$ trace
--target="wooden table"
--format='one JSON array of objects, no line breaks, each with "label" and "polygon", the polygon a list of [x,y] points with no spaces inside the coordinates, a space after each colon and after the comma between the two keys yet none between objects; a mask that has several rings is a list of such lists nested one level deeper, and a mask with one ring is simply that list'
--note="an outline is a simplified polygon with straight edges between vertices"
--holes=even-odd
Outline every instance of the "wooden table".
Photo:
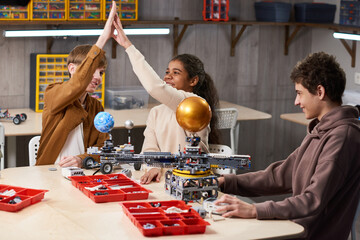
[{"label": "wooden table", "polygon": [[[62,177],[60,167],[56,166],[57,171],[48,171],[49,167],[55,167],[52,165],[42,166],[10,168],[1,171],[0,183],[3,184],[28,188],[44,189],[49,190],[42,201],[14,213],[10,212],[0,211],[1,227],[1,239],[55,239],[84,239],[88,240],[93,239],[146,239],[123,212],[118,202],[102,203],[95,203],[72,185],[70,181]],[[273,238],[277,239],[295,237],[303,232],[303,227],[293,222],[285,220],[264,220],[231,218],[215,222],[208,218],[204,219],[210,223],[204,234],[168,236],[161,237],[161,239],[259,239]],[[175,200],[170,196],[164,192],[164,182],[148,184],[144,186],[154,192],[149,195],[149,200],[140,200],[138,201]],[[144,173],[139,171],[133,171],[134,180],[138,179]],[[92,174],[94,170],[86,170],[85,174]]]},{"label": "wooden table", "polygon": [[[27,114],[27,120],[16,126],[12,121],[2,121],[5,129],[5,135],[7,138],[7,146],[6,146],[8,166],[13,167],[16,165],[16,137],[19,136],[40,135],[42,128],[42,113],[37,113],[30,109],[27,108],[23,109],[9,109],[10,114],[14,115],[23,113]],[[146,121],[151,108],[158,104],[149,104],[147,108],[122,110],[104,109],[114,117],[114,129],[123,129],[125,128],[124,124],[126,120],[132,120],[136,128],[144,128],[146,125]],[[225,101],[220,101],[220,108],[236,108],[238,111],[238,121],[259,120],[272,118],[270,114],[259,111],[249,108]]]},{"label": "wooden table", "polygon": [[303,125],[307,126],[312,119],[309,119],[311,120],[305,118],[305,114],[303,113],[284,113],[286,114],[281,114],[280,117],[282,119],[297,123]]},{"label": "wooden table", "polygon": [[[9,109],[9,112],[13,115],[23,113],[27,114],[27,120],[18,125],[16,125],[10,121],[2,121],[5,128],[5,137],[12,136],[41,135],[42,127],[42,113],[37,113],[30,109],[26,108],[24,109]],[[125,128],[124,124],[126,120],[132,120],[135,126],[140,128],[146,126],[146,121],[149,113],[152,107],[156,106],[158,104],[149,104],[147,108],[135,109],[117,110],[109,109],[105,109],[105,111],[109,112],[114,118],[115,123],[114,128]],[[232,103],[224,101],[220,101],[220,108],[227,108],[232,107],[238,109],[238,121],[256,120],[267,119],[271,118],[270,114],[259,111]]]}]

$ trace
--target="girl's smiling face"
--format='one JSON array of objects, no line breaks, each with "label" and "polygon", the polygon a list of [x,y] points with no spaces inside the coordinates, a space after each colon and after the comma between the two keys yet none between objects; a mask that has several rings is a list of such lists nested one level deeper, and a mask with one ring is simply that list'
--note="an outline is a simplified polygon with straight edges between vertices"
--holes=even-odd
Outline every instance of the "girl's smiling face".
[{"label": "girl's smiling face", "polygon": [[181,61],[177,60],[172,60],[174,61],[170,61],[166,70],[166,73],[164,77],[164,81],[169,85],[179,90],[183,90],[187,92],[191,92],[193,91],[193,87],[197,84],[197,79],[196,81],[194,80],[198,77],[197,76],[191,79],[189,77],[188,73],[185,69]]}]

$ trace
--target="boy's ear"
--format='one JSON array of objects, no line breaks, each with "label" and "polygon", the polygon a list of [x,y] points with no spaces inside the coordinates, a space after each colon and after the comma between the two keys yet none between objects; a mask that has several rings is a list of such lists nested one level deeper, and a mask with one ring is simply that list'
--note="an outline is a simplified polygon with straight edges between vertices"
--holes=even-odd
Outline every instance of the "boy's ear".
[{"label": "boy's ear", "polygon": [[68,68],[68,70],[71,76],[72,75],[75,73],[77,65],[73,63],[69,63]]},{"label": "boy's ear", "polygon": [[318,85],[317,88],[317,94],[320,99],[321,100],[323,100],[324,99],[326,94],[325,89],[322,85]]},{"label": "boy's ear", "polygon": [[192,87],[196,86],[199,81],[199,78],[200,77],[197,76],[193,77],[190,81],[190,86]]}]

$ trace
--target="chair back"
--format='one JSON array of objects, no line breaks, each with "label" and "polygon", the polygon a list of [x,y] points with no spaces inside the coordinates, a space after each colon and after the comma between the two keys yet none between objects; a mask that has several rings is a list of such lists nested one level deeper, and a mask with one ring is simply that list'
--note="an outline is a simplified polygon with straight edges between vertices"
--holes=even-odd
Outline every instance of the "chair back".
[{"label": "chair back", "polygon": [[219,108],[221,109],[216,109],[215,111],[218,117],[218,129],[229,129],[230,131],[230,142],[231,148],[235,154],[237,154],[238,142],[239,128],[237,122],[237,120],[238,112],[236,108]]},{"label": "chair back", "polygon": [[5,132],[4,127],[1,122],[0,125],[0,170],[3,170],[4,168],[5,149]]},{"label": "chair back", "polygon": [[209,152],[212,153],[227,155],[232,155],[233,153],[232,149],[228,146],[227,145],[215,144],[209,144]]},{"label": "chair back", "polygon": [[29,166],[34,166],[36,164],[37,154],[39,147],[40,136],[35,136],[31,139],[30,139],[28,147],[29,149]]},{"label": "chair back", "polygon": [[[209,149],[210,153],[216,154],[227,155],[232,155],[233,153],[232,149],[228,146],[227,145],[213,144],[209,144]],[[227,168],[224,169],[216,168],[212,171],[217,175],[229,174],[233,173],[236,174],[236,170],[235,169]]]}]

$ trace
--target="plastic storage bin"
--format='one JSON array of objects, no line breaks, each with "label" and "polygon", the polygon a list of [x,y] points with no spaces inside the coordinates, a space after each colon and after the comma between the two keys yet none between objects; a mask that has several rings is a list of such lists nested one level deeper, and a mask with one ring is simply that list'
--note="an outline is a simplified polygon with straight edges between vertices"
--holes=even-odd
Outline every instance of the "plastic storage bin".
[{"label": "plastic storage bin", "polygon": [[319,3],[299,3],[294,5],[295,13],[295,21],[298,22],[323,23],[333,23],[336,9],[336,5],[331,4]]},{"label": "plastic storage bin", "polygon": [[74,21],[92,21],[90,20],[98,21],[103,19],[103,0],[68,0],[69,1],[68,6],[67,16],[67,20]]},{"label": "plastic storage bin", "polygon": [[290,18],[291,8],[291,4],[287,3],[277,2],[255,2],[254,6],[255,6],[256,21],[275,22],[288,22]]},{"label": "plastic storage bin", "polygon": [[148,103],[149,97],[149,95],[143,87],[139,86],[128,86],[130,87],[114,88],[109,88],[105,90],[105,96],[106,94],[105,102],[105,106],[112,109],[119,110],[123,109],[127,109],[146,108]]},{"label": "plastic storage bin", "polygon": [[29,8],[30,4],[26,5],[28,6],[16,6],[0,5],[0,20],[29,20]]},{"label": "plastic storage bin", "polygon": [[206,21],[228,21],[229,17],[228,18],[229,4],[229,0],[204,0],[203,9],[203,19]]},{"label": "plastic storage bin", "polygon": [[[144,236],[180,235],[189,234],[195,234],[204,233],[207,225],[211,225],[207,221],[203,220],[198,213],[183,201],[175,200],[170,201],[141,202],[120,203],[122,206],[125,213],[137,228],[141,231]],[[170,213],[168,209],[174,207],[182,210],[184,212],[178,213]]]},{"label": "plastic storage bin", "polygon": [[30,11],[31,9],[30,19],[33,20],[48,20],[65,21],[66,19],[67,0],[34,0],[29,4],[31,4]]},{"label": "plastic storage bin", "polygon": [[[118,14],[121,20],[137,20],[138,18],[138,0],[117,0],[116,2],[117,4]],[[104,8],[104,20],[106,20],[107,19],[111,9],[112,0],[104,0],[105,7]]]},{"label": "plastic storage bin", "polygon": [[360,26],[360,2],[358,1],[341,1],[340,10],[340,17],[339,24],[343,25]]},{"label": "plastic storage bin", "polygon": [[149,193],[153,192],[141,186],[123,174],[109,174],[105,175],[79,176],[68,177],[71,179],[73,185],[79,189],[88,197],[96,203],[109,202],[131,200],[136,200],[147,199],[149,194]]},{"label": "plastic storage bin", "polygon": [[[0,210],[5,211],[13,212],[18,211],[26,207],[41,201],[44,197],[45,193],[49,190],[32,189],[28,188],[15,187],[17,186],[4,185],[0,184]],[[10,196],[6,193],[10,191],[15,193],[15,194],[11,196]],[[16,199],[20,199],[19,203]]]}]

